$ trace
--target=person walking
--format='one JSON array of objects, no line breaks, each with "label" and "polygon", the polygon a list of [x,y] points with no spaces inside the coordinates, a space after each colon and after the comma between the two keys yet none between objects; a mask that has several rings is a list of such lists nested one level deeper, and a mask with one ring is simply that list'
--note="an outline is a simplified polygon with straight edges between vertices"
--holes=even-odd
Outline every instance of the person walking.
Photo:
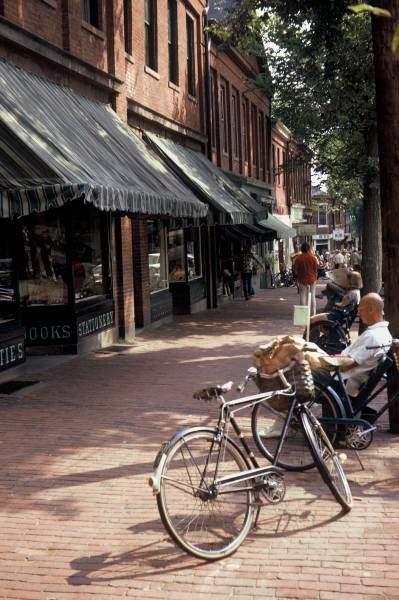
[{"label": "person walking", "polygon": [[310,286],[311,298],[311,314],[312,316],[316,314],[316,297],[315,297],[317,277],[318,268],[319,264],[317,258],[310,252],[310,245],[305,241],[301,246],[301,254],[296,258],[293,269],[297,280],[299,292],[299,299],[300,305],[308,305],[308,286]]},{"label": "person walking", "polygon": [[242,283],[245,299],[249,300],[254,293],[252,286],[252,274],[255,262],[259,264],[262,269],[265,269],[262,263],[259,259],[251,250],[251,245],[247,244],[244,248],[241,257],[241,275]]}]

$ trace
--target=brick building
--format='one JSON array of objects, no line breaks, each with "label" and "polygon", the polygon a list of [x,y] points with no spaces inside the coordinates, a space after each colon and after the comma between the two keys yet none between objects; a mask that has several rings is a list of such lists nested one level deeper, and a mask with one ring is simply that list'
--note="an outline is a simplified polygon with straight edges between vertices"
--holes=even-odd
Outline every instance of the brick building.
[{"label": "brick building", "polygon": [[[258,243],[260,253],[268,251],[274,238],[293,234],[268,212],[272,206],[272,185],[270,101],[262,91],[248,87],[247,78],[255,78],[261,67],[257,57],[245,57],[232,49],[221,54],[214,40],[211,45],[209,81],[204,30],[206,0],[1,0],[0,5],[0,73],[4,92],[0,101],[0,125],[3,142],[0,151],[0,300],[0,371],[25,360],[25,343],[30,352],[74,352],[106,345],[119,338],[130,339],[137,328],[171,319],[173,314],[218,306],[221,302],[223,261],[234,257],[243,243]],[[205,159],[209,138],[212,161]]]},{"label": "brick building", "polygon": [[315,232],[313,235],[313,242],[317,252],[322,253],[326,251],[331,252],[344,247],[351,236],[349,219],[344,207],[341,205],[337,205],[332,197],[328,192],[324,191],[318,186],[314,186],[311,191],[313,204],[313,221],[315,228]]},{"label": "brick building", "polygon": [[311,188],[310,155],[309,151],[297,142],[290,131],[281,121],[273,120],[272,129],[272,159],[274,211],[286,224],[296,229],[296,237],[278,241],[278,261],[280,265],[290,265],[290,256],[294,250],[298,248],[303,241],[311,241],[311,235],[313,231],[312,221],[313,215],[312,207]]}]

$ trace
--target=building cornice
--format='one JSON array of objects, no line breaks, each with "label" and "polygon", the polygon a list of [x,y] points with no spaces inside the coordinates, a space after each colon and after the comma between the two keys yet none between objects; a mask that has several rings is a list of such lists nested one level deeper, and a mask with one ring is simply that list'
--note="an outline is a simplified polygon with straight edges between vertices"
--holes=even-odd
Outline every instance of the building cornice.
[{"label": "building cornice", "polygon": [[134,114],[140,116],[140,117],[163,127],[181,135],[197,141],[203,144],[207,142],[207,137],[201,133],[185,126],[156,112],[146,107],[131,99],[128,99],[127,106],[128,113]]}]

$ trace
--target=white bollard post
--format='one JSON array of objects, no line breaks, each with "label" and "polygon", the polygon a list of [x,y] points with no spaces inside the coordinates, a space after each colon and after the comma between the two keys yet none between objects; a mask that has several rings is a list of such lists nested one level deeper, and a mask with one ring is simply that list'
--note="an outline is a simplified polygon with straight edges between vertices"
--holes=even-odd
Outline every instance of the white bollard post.
[{"label": "white bollard post", "polygon": [[310,329],[310,325],[311,305],[311,289],[309,284],[308,287],[308,302],[307,309],[308,307],[307,316],[307,322],[306,341],[309,342]]}]

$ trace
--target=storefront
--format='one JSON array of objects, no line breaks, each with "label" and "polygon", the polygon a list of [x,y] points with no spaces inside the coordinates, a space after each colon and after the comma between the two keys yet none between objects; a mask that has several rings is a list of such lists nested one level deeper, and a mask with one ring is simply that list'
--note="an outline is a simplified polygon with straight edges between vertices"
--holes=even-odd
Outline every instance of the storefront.
[{"label": "storefront", "polygon": [[[126,287],[133,278],[126,265],[133,264],[131,245],[126,243],[133,215],[148,215],[156,229],[163,219],[178,219],[198,224],[207,216],[207,208],[108,107],[91,101],[67,89],[35,76],[0,59],[0,75],[4,84],[0,101],[0,138],[2,142],[0,153],[0,370],[16,365],[25,359],[25,351],[36,353],[69,353],[109,345],[121,335],[121,329],[117,321],[124,304],[133,300],[133,290]],[[166,247],[167,237],[151,235],[149,230],[151,285],[154,295],[166,289],[169,266],[161,261],[160,244]],[[198,267],[187,264],[187,272]],[[123,218],[126,232],[120,232]]]},{"label": "storefront", "polygon": [[151,134],[145,134],[145,140],[174,171],[199,199],[209,205],[209,213],[206,227],[171,229],[168,234],[168,250],[170,257],[168,274],[173,301],[174,311],[180,313],[191,313],[204,306],[206,299],[208,307],[216,307],[222,303],[223,289],[223,265],[229,252],[226,237],[220,234],[225,226],[227,230],[229,225],[242,226],[242,231],[238,230],[233,235],[238,246],[265,232],[265,229],[256,225],[257,221],[267,216],[267,208],[259,203],[243,190],[236,186],[224,172],[207,159],[203,154]]}]

